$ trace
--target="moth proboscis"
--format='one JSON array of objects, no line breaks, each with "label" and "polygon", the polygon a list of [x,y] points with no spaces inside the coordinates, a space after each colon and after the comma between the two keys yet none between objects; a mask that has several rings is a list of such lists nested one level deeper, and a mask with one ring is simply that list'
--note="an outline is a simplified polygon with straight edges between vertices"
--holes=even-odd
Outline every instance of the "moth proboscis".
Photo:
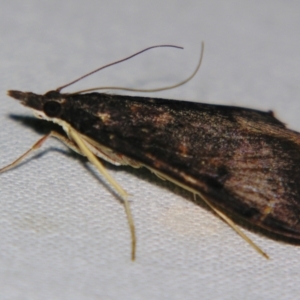
[{"label": "moth proboscis", "polygon": [[[134,225],[126,193],[122,187],[111,177],[97,157],[104,159],[116,165],[130,165],[134,167],[144,166],[161,178],[168,180],[199,196],[230,226],[264,257],[269,258],[252,240],[248,238],[226,214],[226,212],[239,216],[256,225],[281,236],[300,240],[300,150],[300,134],[286,128],[284,124],[275,118],[272,112],[265,112],[239,107],[194,103],[186,101],[139,97],[90,92],[99,88],[82,91],[70,94],[60,93],[63,88],[91,74],[112,64],[108,64],[66,85],[42,95],[38,95],[30,92],[8,91],[8,95],[18,100],[24,105],[32,109],[37,117],[59,124],[65,130],[66,136],[53,131],[43,137],[14,162],[0,170],[2,172],[14,167],[30,153],[38,148],[51,136],[58,138],[73,150],[87,157],[105,177],[123,200],[131,233],[132,246],[131,257],[135,258],[136,239]],[[176,87],[190,80],[199,69],[203,54],[203,43],[198,66],[192,75],[178,84],[164,88],[138,91],[157,91]],[[116,88],[130,90],[136,89]]]}]

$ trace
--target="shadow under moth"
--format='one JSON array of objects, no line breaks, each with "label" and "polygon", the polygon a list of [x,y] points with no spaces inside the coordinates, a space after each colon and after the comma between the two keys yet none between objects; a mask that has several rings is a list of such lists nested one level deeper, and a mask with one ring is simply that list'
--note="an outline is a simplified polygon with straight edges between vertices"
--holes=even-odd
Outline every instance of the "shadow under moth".
[{"label": "shadow under moth", "polygon": [[[96,88],[74,93],[61,93],[62,89],[84,77],[96,72],[100,68],[66,85],[42,95],[12,90],[8,91],[8,95],[18,100],[25,106],[31,109],[37,117],[59,124],[64,129],[66,136],[52,131],[37,142],[25,153],[14,162],[0,170],[2,172],[14,167],[30,153],[41,146],[46,139],[51,136],[58,138],[72,149],[88,158],[105,177],[123,201],[130,228],[132,243],[132,259],[135,258],[136,241],[134,224],[125,190],[111,177],[98,158],[104,159],[116,165],[130,165],[134,167],[145,167],[160,177],[174,183],[198,196],[208,204],[210,208],[262,255],[268,257],[258,246],[243,233],[227,214],[238,216],[279,236],[300,240],[300,133],[287,129],[284,124],[275,118],[272,112],[265,112],[239,107],[206,104],[155,98],[137,97],[90,92]],[[150,91],[162,90],[175,87],[188,81],[195,75],[200,66],[203,53],[203,43],[201,57],[196,70],[188,79],[174,86]],[[125,60],[150,48],[148,48],[118,62]]]}]

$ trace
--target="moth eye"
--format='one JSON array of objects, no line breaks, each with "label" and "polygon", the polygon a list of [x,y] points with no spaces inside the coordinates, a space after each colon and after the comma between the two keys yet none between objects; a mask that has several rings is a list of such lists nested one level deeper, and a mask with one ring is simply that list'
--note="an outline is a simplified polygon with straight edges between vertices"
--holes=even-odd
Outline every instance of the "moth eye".
[{"label": "moth eye", "polygon": [[59,103],[55,101],[49,101],[45,103],[43,109],[45,114],[50,117],[55,117],[59,115],[61,111],[61,107],[60,103]]}]

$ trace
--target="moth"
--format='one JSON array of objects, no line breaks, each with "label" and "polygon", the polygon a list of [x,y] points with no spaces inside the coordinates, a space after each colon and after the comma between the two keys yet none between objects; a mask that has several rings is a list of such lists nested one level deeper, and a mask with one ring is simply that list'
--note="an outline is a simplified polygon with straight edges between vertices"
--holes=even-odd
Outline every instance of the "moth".
[{"label": "moth", "polygon": [[[123,199],[132,237],[132,259],[134,259],[136,243],[135,230],[126,192],[108,173],[98,158],[103,159],[115,165],[130,165],[136,168],[145,167],[161,178],[168,180],[198,196],[206,202],[212,209],[219,216],[258,251],[264,256],[269,257],[239,229],[227,214],[239,216],[249,222],[281,236],[300,240],[300,133],[287,129],[285,125],[274,117],[273,113],[238,107],[207,104],[165,99],[127,96],[85,91],[69,94],[60,92],[64,86],[43,95],[13,90],[8,91],[8,95],[16,99],[25,106],[31,109],[37,117],[59,124],[64,129],[66,136],[53,131],[43,137],[24,154],[11,164],[1,169],[2,172],[14,167],[31,152],[40,147],[47,138],[51,136],[58,138],[72,149],[88,158],[98,169]],[[191,79],[200,67],[203,53],[202,49],[200,61],[195,72],[186,80],[176,85],[180,85]]]}]

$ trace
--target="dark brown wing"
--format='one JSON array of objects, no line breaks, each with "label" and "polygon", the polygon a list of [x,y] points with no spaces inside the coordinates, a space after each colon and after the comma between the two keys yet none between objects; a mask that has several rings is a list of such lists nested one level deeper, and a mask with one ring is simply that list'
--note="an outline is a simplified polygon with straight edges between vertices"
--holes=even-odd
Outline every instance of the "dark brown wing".
[{"label": "dark brown wing", "polygon": [[92,93],[81,95],[65,95],[61,117],[81,133],[106,146],[113,150],[156,170],[207,196],[217,206],[243,217],[251,222],[284,236],[300,239],[300,134],[289,130],[270,113],[241,108],[212,105],[170,100],[143,98]]}]

